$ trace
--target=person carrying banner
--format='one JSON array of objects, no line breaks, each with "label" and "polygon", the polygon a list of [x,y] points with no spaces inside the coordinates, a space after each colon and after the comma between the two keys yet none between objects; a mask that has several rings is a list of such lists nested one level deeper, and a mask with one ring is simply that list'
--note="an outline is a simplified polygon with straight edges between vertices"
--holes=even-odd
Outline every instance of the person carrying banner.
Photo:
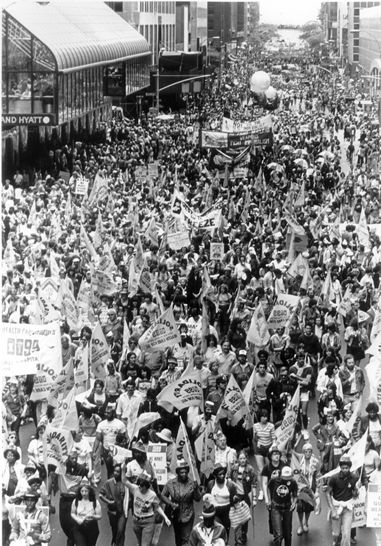
[{"label": "person carrying banner", "polygon": [[202,496],[202,491],[197,482],[189,480],[189,465],[184,459],[177,460],[176,473],[176,477],[168,481],[161,494],[161,498],[171,509],[171,518],[173,526],[176,546],[188,546],[189,539],[194,523],[195,516],[194,503],[200,501]]},{"label": "person carrying banner", "polygon": [[329,507],[332,531],[333,546],[349,546],[351,539],[351,528],[353,513],[353,501],[358,495],[358,478],[356,474],[351,472],[352,461],[349,456],[343,455],[339,460],[340,469],[339,473],[329,478],[326,492],[327,502]]}]

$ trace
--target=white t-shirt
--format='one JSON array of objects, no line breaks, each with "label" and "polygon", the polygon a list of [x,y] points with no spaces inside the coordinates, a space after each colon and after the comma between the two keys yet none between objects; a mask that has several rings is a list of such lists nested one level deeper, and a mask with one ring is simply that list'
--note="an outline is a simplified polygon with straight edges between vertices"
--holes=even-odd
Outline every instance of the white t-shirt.
[{"label": "white t-shirt", "polygon": [[147,493],[142,493],[137,485],[132,485],[132,489],[134,497],[133,504],[133,510],[134,516],[140,518],[144,518],[154,516],[155,511],[159,505],[159,500],[156,494],[152,489],[148,489]]},{"label": "white t-shirt", "polygon": [[112,421],[104,420],[99,423],[97,427],[97,433],[102,433],[103,437],[103,444],[105,448],[108,448],[110,444],[115,444],[116,438],[119,433],[126,433],[126,428],[124,424],[121,420],[115,418],[116,419],[110,420]]}]

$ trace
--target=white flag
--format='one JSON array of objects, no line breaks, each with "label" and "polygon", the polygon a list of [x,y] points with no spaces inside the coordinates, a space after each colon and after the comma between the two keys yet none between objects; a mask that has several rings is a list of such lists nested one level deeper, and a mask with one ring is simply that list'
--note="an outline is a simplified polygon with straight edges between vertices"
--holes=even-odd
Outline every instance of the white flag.
[{"label": "white flag", "polygon": [[106,375],[106,367],[107,362],[110,358],[110,350],[105,337],[102,330],[100,323],[98,322],[95,327],[92,334],[91,343],[91,371],[94,378],[104,379]]},{"label": "white flag", "polygon": [[75,389],[73,388],[66,397],[67,398],[62,399],[57,408],[55,414],[53,421],[51,422],[51,426],[57,428],[61,428],[69,430],[78,430],[78,415],[76,406],[75,395]]},{"label": "white flag", "polygon": [[256,308],[252,317],[251,323],[247,335],[247,340],[252,343],[257,347],[263,347],[267,345],[270,339],[270,335],[268,329],[267,323],[263,309],[262,305],[263,304],[259,303]]},{"label": "white flag", "polygon": [[300,400],[300,387],[298,386],[286,410],[284,418],[280,426],[275,430],[275,434],[277,439],[276,441],[278,448],[282,451],[286,449],[287,444],[292,437],[293,436],[298,415]]},{"label": "white flag", "polygon": [[152,351],[163,350],[169,347],[172,347],[181,341],[181,339],[173,313],[172,307],[169,307],[142,335],[139,340],[139,344],[142,349],[146,351]]},{"label": "white flag", "polygon": [[229,417],[232,426],[236,425],[250,412],[244,400],[243,394],[234,377],[231,373],[222,403],[216,415],[216,420],[223,418]]},{"label": "white flag", "polygon": [[184,373],[179,379],[168,385],[157,395],[157,403],[166,409],[167,411],[172,412],[174,407],[180,410],[192,406],[196,406],[201,407],[203,403],[203,394],[202,387],[198,370],[187,373]]},{"label": "white flag", "polygon": [[[368,428],[363,436],[350,448],[346,454],[352,461],[351,472],[354,472],[360,468],[364,465],[365,453],[367,441],[368,433]],[[328,478],[340,472],[340,464],[338,467],[325,474],[319,478],[319,480]]]}]

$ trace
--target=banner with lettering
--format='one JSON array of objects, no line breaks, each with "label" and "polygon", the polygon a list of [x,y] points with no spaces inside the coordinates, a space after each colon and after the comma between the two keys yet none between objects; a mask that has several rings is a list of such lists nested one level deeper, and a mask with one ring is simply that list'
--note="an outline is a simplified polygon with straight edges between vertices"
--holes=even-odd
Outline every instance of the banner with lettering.
[{"label": "banner with lettering", "polygon": [[287,444],[292,437],[294,433],[296,423],[299,409],[300,399],[300,387],[298,386],[288,406],[283,420],[280,426],[275,431],[277,447],[282,451],[286,449]]},{"label": "banner with lettering", "polygon": [[74,442],[72,434],[70,430],[53,427],[52,425],[48,424],[46,431],[47,457],[47,464],[53,465],[60,468],[66,460],[73,446]]},{"label": "banner with lettering", "polygon": [[225,391],[224,397],[221,405],[217,413],[216,420],[220,418],[229,418],[232,426],[236,425],[250,412],[245,402],[242,392],[233,375],[230,375],[229,381]]},{"label": "banner with lettering", "polygon": [[91,370],[94,377],[95,378],[105,379],[106,374],[105,368],[107,361],[110,357],[110,350],[105,337],[102,330],[100,323],[98,322],[94,328],[91,340]]},{"label": "banner with lettering", "polygon": [[168,385],[157,395],[157,403],[171,413],[174,407],[180,410],[192,406],[197,406],[201,407],[203,402],[203,395],[199,372],[196,370],[183,375],[179,379]]},{"label": "banner with lettering", "polygon": [[3,349],[2,356],[2,374],[5,376],[13,376],[31,374],[38,374],[37,381],[41,379],[41,385],[45,385],[49,384],[48,392],[57,378],[58,371],[62,368],[62,361],[60,331],[59,323],[56,322],[44,325],[1,323],[1,336]]},{"label": "banner with lettering", "polygon": [[142,349],[146,351],[152,351],[163,350],[169,346],[173,346],[180,342],[180,336],[173,313],[172,307],[170,307],[146,330],[139,340],[139,344]]},{"label": "banner with lettering", "polygon": [[215,421],[209,420],[206,425],[204,432],[195,440],[195,450],[197,458],[201,462],[200,471],[208,478],[214,470],[215,453],[214,430],[215,427],[214,422]]},{"label": "banner with lettering", "polygon": [[180,419],[180,425],[177,436],[174,450],[170,467],[174,474],[177,467],[177,461],[183,459],[189,465],[190,471],[191,476],[193,481],[197,481],[198,484],[200,484],[200,479],[199,474],[197,469],[195,457],[189,440],[186,428],[182,419]]},{"label": "banner with lettering", "polygon": [[288,327],[296,310],[299,303],[299,297],[288,294],[279,294],[276,302],[272,310],[268,319],[267,324],[268,328],[274,330],[278,328],[284,327]]},{"label": "banner with lettering", "polygon": [[66,364],[61,370],[54,385],[53,385],[48,397],[48,404],[56,408],[60,400],[66,397],[74,386],[74,368],[73,357],[71,357]]}]

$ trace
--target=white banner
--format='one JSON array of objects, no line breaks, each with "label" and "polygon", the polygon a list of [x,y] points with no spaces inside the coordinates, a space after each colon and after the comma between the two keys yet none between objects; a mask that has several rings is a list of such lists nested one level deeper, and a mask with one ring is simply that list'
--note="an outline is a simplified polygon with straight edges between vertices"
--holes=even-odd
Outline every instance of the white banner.
[{"label": "white banner", "polygon": [[78,325],[79,315],[77,307],[77,303],[73,293],[69,289],[67,285],[65,280],[61,281],[60,291],[62,303],[61,313],[63,318],[66,318],[68,324],[70,328],[76,331],[78,330]]},{"label": "white banner", "polygon": [[182,231],[173,232],[171,233],[167,233],[167,243],[169,247],[173,250],[180,250],[189,247],[190,243],[189,235],[187,230],[183,229]]},{"label": "white banner", "polygon": [[300,387],[298,386],[288,406],[283,420],[280,426],[275,431],[276,439],[276,443],[280,450],[282,451],[286,449],[287,444],[294,434],[295,426],[297,419],[299,409],[300,399]]},{"label": "white banner", "polygon": [[381,528],[381,483],[369,483],[368,487],[367,498],[367,517],[366,526],[373,528]]},{"label": "white banner", "polygon": [[276,302],[272,310],[268,319],[267,324],[268,328],[274,330],[281,327],[288,327],[295,312],[297,308],[299,301],[300,297],[287,294],[279,294]]},{"label": "white banner", "polygon": [[189,440],[186,428],[181,418],[180,421],[180,425],[177,436],[175,448],[173,452],[170,469],[174,474],[177,467],[177,461],[183,459],[184,459],[189,466],[191,475],[193,481],[197,481],[198,484],[200,484],[200,479],[197,468],[196,463],[195,457]]},{"label": "white banner", "polygon": [[268,329],[267,323],[263,309],[262,305],[263,304],[259,303],[256,308],[253,315],[249,329],[247,335],[247,340],[252,343],[257,347],[263,347],[267,345],[270,339],[270,335]]},{"label": "white banner", "polygon": [[34,374],[46,369],[54,379],[49,381],[50,385],[56,380],[58,371],[62,368],[61,353],[61,344],[59,322],[43,325],[34,325],[24,324],[2,323],[1,328],[3,350],[2,357],[2,374],[5,376],[13,376],[30,374]]},{"label": "white banner", "polygon": [[230,375],[229,381],[225,391],[224,397],[218,413],[219,417],[229,417],[232,426],[237,425],[249,412],[249,411],[244,399],[243,394],[236,381],[233,375]]},{"label": "white banner", "polygon": [[47,455],[47,463],[59,467],[66,461],[74,442],[71,431],[64,429],[56,428],[48,424],[46,431]]},{"label": "white banner", "polygon": [[139,340],[139,345],[143,350],[150,351],[163,350],[168,347],[172,347],[180,342],[180,336],[173,313],[172,307],[170,307],[146,330]]},{"label": "white banner", "polygon": [[184,375],[174,382],[166,386],[157,396],[157,403],[166,409],[171,412],[175,406],[179,410],[193,406],[197,406],[201,407],[203,402],[203,395],[199,372],[197,371],[192,371]]},{"label": "white banner", "polygon": [[98,322],[93,331],[91,342],[91,370],[94,378],[98,378],[103,379],[106,375],[105,367],[108,359],[110,358],[110,350],[107,344],[107,342],[102,330],[101,326]]}]

